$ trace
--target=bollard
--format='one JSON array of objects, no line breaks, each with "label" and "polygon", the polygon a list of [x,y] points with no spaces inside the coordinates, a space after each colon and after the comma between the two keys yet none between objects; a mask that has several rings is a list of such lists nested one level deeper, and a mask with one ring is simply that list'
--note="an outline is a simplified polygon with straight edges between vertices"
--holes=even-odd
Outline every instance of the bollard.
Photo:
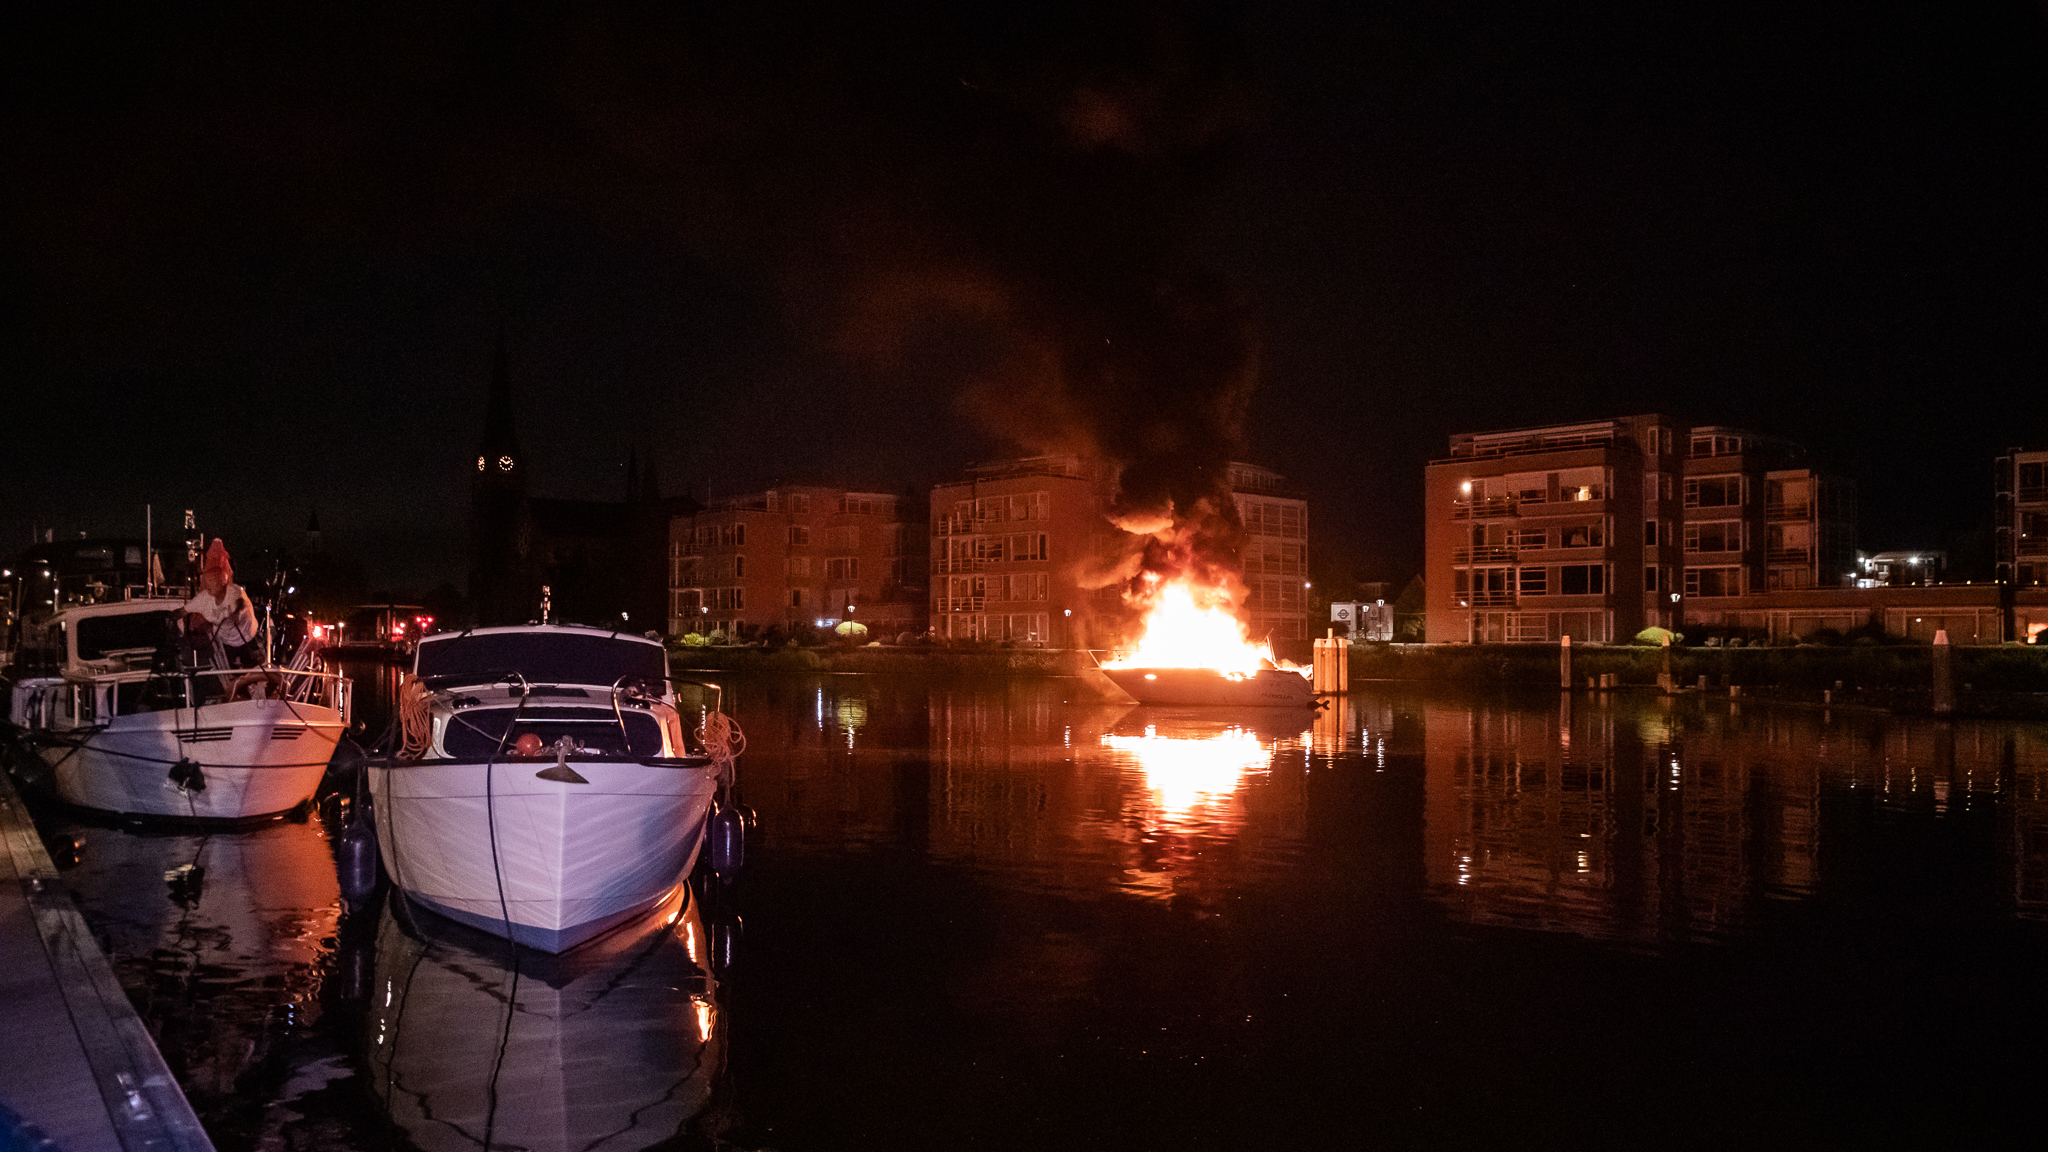
[{"label": "bollard", "polygon": [[1573,688],[1571,638],[1568,634],[1561,637],[1560,646],[1560,685],[1562,690],[1567,691]]},{"label": "bollard", "polygon": [[1932,708],[1936,715],[1948,715],[1953,713],[1955,705],[1954,674],[1952,649],[1945,629],[1937,630],[1933,643],[1932,660]]}]

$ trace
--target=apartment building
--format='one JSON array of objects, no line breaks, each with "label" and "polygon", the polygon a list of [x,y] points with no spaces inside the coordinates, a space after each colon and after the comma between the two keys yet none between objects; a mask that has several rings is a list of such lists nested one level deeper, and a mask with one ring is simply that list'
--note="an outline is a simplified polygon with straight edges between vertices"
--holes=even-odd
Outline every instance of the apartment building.
[{"label": "apartment building", "polygon": [[1566,425],[1453,435],[1448,458],[1429,463],[1425,475],[1426,638],[1431,642],[1555,642],[1563,636],[1600,643],[1626,639],[1652,625],[1681,629],[1688,616],[1758,591],[1833,586],[1851,572],[1854,557],[1853,492],[1847,483],[1807,468],[1798,445],[1744,430],[1687,424],[1655,414]]},{"label": "apartment building", "polygon": [[1232,463],[1228,477],[1245,536],[1241,555],[1248,589],[1248,632],[1254,639],[1297,640],[1304,638],[1305,593],[1307,580],[1307,502],[1299,493],[1286,488],[1281,473],[1248,464]]},{"label": "apartment building", "polygon": [[[1111,648],[1120,641],[1126,613],[1118,588],[1083,590],[1078,580],[1089,559],[1105,554],[1117,532],[1106,517],[1115,497],[1116,472],[1109,463],[1073,456],[1044,456],[1003,461],[970,468],[966,478],[934,486],[931,497],[931,617],[934,634],[947,639],[1002,640],[1062,647]],[[1302,588],[1306,570],[1307,501],[1283,488],[1281,474],[1246,464],[1232,464],[1230,475],[1237,510],[1246,530],[1242,559],[1250,594],[1246,608],[1252,636],[1289,639],[1302,637]]]},{"label": "apartment building", "polygon": [[866,625],[875,637],[924,632],[927,622],[925,510],[914,501],[891,494],[815,485],[788,485],[721,501],[692,516],[674,518],[670,526],[670,631],[676,634],[717,631],[746,636],[810,627],[831,627],[850,619]]},{"label": "apartment building", "polygon": [[1995,461],[1995,580],[1998,584],[2025,587],[2048,585],[2048,449],[2030,450],[2015,447]]}]

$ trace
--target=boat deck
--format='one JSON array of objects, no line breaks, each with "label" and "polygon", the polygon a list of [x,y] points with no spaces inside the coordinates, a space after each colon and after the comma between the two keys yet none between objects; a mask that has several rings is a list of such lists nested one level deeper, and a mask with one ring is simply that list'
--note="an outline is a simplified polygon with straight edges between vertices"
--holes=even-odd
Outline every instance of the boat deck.
[{"label": "boat deck", "polygon": [[10,777],[0,770],[0,1004],[6,1005],[7,1042],[0,1044],[0,1144],[15,1147],[21,1133],[6,1129],[24,1123],[33,1125],[61,1151],[112,1149],[211,1152],[211,1143],[72,900],[60,883],[54,866]]}]

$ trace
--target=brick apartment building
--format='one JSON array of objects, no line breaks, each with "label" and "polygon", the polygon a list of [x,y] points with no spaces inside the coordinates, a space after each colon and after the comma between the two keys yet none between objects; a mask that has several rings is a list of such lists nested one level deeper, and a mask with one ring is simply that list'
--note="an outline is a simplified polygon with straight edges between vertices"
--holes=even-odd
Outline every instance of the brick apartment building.
[{"label": "brick apartment building", "polygon": [[[1009,460],[970,468],[965,479],[935,485],[931,498],[931,617],[934,634],[945,639],[1005,640],[1061,647],[1109,648],[1120,642],[1124,613],[1118,589],[1083,590],[1078,578],[1087,561],[1104,553],[1116,531],[1106,516],[1114,498],[1115,470],[1104,462],[1072,456],[1048,456]],[[1306,569],[1306,500],[1282,488],[1280,474],[1247,464],[1232,464],[1230,478],[1246,535],[1242,556],[1251,593],[1247,605],[1251,635],[1293,640],[1302,636],[1302,583]]]},{"label": "brick apartment building", "polygon": [[2025,587],[2048,585],[2048,449],[2032,450],[2013,448],[1995,461],[1995,515],[1996,583]]},{"label": "brick apartment building", "polygon": [[1681,629],[1687,616],[1755,593],[1835,586],[1854,569],[1854,488],[1805,464],[1803,450],[1790,442],[1739,429],[1684,424],[1656,414],[1581,423],[1452,436],[1449,457],[1428,464],[1425,474],[1426,639],[1432,642],[1553,642],[1565,635],[1598,642],[1624,641],[1651,624]]},{"label": "brick apartment building", "polygon": [[751,636],[773,629],[832,626],[850,618],[866,625],[876,638],[923,632],[927,626],[925,510],[914,500],[889,494],[813,485],[789,485],[722,501],[703,511],[670,521],[669,632],[716,631]]}]

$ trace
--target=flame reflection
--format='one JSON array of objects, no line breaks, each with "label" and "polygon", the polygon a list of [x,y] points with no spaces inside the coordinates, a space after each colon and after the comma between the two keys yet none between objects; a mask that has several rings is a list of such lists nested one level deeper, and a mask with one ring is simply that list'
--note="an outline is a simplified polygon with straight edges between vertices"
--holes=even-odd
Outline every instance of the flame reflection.
[{"label": "flame reflection", "polygon": [[1148,725],[1142,735],[1127,736],[1111,733],[1101,736],[1103,746],[1132,755],[1140,768],[1160,814],[1178,819],[1234,796],[1248,774],[1266,770],[1273,754],[1252,731],[1235,727],[1207,736],[1170,736],[1158,734],[1156,725]]}]

